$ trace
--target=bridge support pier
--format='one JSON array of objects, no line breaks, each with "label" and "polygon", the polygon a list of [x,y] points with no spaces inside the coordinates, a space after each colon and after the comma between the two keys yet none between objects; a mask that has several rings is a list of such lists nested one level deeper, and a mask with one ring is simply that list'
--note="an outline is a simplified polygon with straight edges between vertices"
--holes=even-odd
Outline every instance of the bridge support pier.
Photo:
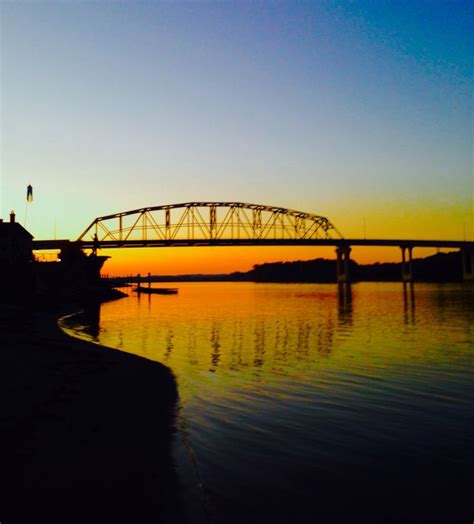
[{"label": "bridge support pier", "polygon": [[337,259],[337,282],[342,284],[343,283],[350,283],[350,256],[351,248],[348,246],[341,246],[336,249]]},{"label": "bridge support pier", "polygon": [[[412,256],[412,252],[413,248],[410,246],[400,246],[402,253],[402,282],[413,282],[413,273]],[[408,259],[407,261],[406,254],[407,249],[408,251]]]},{"label": "bridge support pier", "polygon": [[474,248],[466,247],[461,250],[463,269],[463,281],[474,281]]}]

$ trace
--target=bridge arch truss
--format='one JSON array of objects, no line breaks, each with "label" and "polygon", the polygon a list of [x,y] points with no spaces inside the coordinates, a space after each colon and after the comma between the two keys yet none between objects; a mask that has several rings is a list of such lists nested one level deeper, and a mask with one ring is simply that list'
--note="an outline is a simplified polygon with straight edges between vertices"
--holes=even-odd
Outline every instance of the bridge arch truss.
[{"label": "bridge arch truss", "polygon": [[77,239],[82,242],[94,241],[98,244],[122,246],[135,245],[208,245],[242,243],[258,245],[259,243],[302,242],[326,239],[342,239],[342,235],[326,217],[279,207],[235,202],[190,202],[186,203],[148,207],[96,218]]}]

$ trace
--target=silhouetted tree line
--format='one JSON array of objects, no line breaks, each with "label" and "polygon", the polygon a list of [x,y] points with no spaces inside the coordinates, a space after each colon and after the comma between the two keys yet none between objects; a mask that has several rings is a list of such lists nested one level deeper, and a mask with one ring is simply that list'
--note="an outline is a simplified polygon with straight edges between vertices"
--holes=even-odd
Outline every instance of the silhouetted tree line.
[{"label": "silhouetted tree line", "polygon": [[[312,260],[304,261],[268,263],[256,265],[248,272],[242,273],[238,272],[230,274],[233,280],[241,280],[261,282],[336,282],[336,261],[320,258]],[[460,252],[452,252],[448,253],[440,253],[424,258],[417,258],[412,260],[414,278],[419,281],[438,282],[453,282],[462,280],[462,261]],[[402,263],[379,263],[363,265],[351,260],[350,265],[351,278],[355,281],[401,281]]]}]

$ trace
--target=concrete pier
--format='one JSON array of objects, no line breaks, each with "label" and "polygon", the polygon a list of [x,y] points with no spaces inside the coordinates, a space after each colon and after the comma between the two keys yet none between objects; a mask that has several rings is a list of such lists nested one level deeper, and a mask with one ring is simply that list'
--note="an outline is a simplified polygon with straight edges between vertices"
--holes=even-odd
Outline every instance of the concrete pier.
[{"label": "concrete pier", "polygon": [[337,282],[342,284],[343,283],[350,283],[350,256],[351,248],[348,246],[341,246],[336,249],[337,259]]},{"label": "concrete pier", "polygon": [[461,249],[463,268],[463,281],[474,281],[474,249],[471,247],[465,247]]},{"label": "concrete pier", "polygon": [[[413,271],[412,254],[413,246],[400,246],[402,253],[402,282],[413,282]],[[408,251],[408,261],[406,255],[406,251]]]}]

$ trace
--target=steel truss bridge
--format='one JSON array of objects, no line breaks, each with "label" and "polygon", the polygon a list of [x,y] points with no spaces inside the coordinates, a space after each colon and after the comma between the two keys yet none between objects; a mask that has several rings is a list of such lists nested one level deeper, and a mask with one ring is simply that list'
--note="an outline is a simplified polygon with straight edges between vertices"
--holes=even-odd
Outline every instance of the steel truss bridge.
[{"label": "steel truss bridge", "polygon": [[463,266],[465,279],[474,279],[474,242],[438,240],[382,239],[346,239],[327,217],[279,207],[235,202],[189,202],[185,203],[149,207],[98,217],[87,227],[76,241],[62,240],[34,240],[33,250],[63,249],[72,244],[82,249],[92,249],[94,253],[101,248],[223,246],[333,246],[337,248],[338,278],[341,282],[349,279],[349,263],[351,246],[397,246],[402,249],[403,279],[412,280],[412,250],[416,247],[457,248],[463,250]]},{"label": "steel truss bridge", "polygon": [[92,241],[108,247],[223,245],[230,244],[249,244],[256,245],[271,242],[277,244],[289,240],[294,242],[321,239],[342,238],[341,234],[326,217],[277,207],[233,202],[192,202],[179,204],[149,207],[96,218],[81,235],[78,240],[82,242]]}]

